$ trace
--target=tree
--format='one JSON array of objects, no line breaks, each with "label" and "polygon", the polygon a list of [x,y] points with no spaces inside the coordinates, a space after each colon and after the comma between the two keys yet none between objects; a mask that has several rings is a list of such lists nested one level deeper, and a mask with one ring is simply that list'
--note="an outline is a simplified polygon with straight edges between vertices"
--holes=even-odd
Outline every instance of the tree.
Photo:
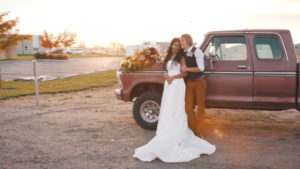
[{"label": "tree", "polygon": [[63,33],[59,34],[62,46],[64,46],[66,48],[72,46],[74,43],[75,45],[76,39],[77,34],[75,33],[73,33],[69,31],[65,30]]},{"label": "tree", "polygon": [[9,12],[5,12],[5,13],[0,14],[0,50],[4,51],[8,49],[11,45],[15,46],[17,45],[19,41],[32,39],[30,35],[20,35],[18,34],[19,30],[17,29],[15,29],[15,27],[19,21],[18,22],[18,18],[11,20],[4,21],[3,18],[6,16],[8,16]]},{"label": "tree", "polygon": [[[30,35],[19,35],[19,30],[15,28],[18,22],[18,18],[10,20],[4,20],[4,16],[5,17],[9,15],[9,12],[3,12],[5,13],[0,13],[0,51],[7,51],[11,46],[15,46],[17,45],[19,41],[32,39]],[[1,82],[1,71],[0,72],[0,88],[2,87]],[[0,71],[1,69],[1,67],[0,66]]]},{"label": "tree", "polygon": [[61,36],[55,35],[52,33],[48,33],[48,32],[44,30],[44,35],[42,36],[40,36],[41,46],[42,46],[47,49],[49,49],[49,52],[51,52],[51,49],[55,47],[59,47],[59,46],[61,42]]},{"label": "tree", "polygon": [[124,54],[125,52],[125,46],[119,41],[113,41],[109,44],[109,48],[110,48],[115,52],[118,54]]},{"label": "tree", "polygon": [[62,33],[60,33],[56,35],[52,33],[48,33],[48,32],[44,30],[44,35],[40,36],[41,43],[41,47],[42,46],[47,49],[50,49],[50,53],[52,48],[63,46],[66,48],[71,46],[72,45],[76,42],[75,39],[77,35],[76,33],[73,33],[66,30]]}]

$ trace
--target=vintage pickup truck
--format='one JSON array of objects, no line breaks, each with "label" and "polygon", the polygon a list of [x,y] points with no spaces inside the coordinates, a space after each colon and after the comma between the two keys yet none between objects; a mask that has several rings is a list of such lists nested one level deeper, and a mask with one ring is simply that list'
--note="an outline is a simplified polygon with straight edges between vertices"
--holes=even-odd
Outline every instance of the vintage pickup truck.
[{"label": "vintage pickup truck", "polygon": [[[297,63],[296,55],[290,31],[288,30],[233,30],[229,31],[215,31],[207,33],[203,42],[200,48],[203,51],[205,59],[205,71],[208,88],[207,87],[206,107],[231,108],[268,109],[289,109],[294,108],[299,109],[300,105],[299,100],[299,63]],[[159,112],[161,97],[163,91],[164,77],[165,70],[161,64],[156,64],[146,70],[129,73],[124,73],[121,68],[117,71],[117,75],[121,88],[115,90],[116,98],[125,101],[134,101],[133,110],[133,115],[137,123],[142,127],[146,129],[155,129],[157,124]]]}]

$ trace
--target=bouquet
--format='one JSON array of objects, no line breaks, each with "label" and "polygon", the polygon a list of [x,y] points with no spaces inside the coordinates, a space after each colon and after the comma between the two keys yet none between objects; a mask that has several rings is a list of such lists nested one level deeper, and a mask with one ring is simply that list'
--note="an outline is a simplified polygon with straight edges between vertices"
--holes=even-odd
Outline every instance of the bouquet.
[{"label": "bouquet", "polygon": [[126,57],[121,63],[121,67],[124,68],[126,73],[132,72],[137,70],[141,70],[156,63],[160,61],[159,55],[156,49],[152,47],[147,47],[149,48],[144,48],[140,51],[136,52],[134,55]]}]

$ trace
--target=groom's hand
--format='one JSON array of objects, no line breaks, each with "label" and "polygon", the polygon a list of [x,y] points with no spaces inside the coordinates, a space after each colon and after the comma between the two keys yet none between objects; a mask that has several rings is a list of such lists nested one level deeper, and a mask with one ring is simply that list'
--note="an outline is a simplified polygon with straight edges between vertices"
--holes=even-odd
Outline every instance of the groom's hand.
[{"label": "groom's hand", "polygon": [[166,80],[170,77],[167,73],[166,74],[165,72],[164,77]]},{"label": "groom's hand", "polygon": [[171,84],[174,79],[172,76],[167,79],[168,84]]},{"label": "groom's hand", "polygon": [[187,72],[187,67],[186,66],[182,66],[181,69],[182,72]]}]

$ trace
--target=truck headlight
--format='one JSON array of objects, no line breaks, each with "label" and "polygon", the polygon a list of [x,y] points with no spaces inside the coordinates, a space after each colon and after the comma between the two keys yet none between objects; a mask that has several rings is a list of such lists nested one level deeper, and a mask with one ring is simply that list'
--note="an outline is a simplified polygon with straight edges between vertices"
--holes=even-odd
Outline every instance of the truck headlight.
[{"label": "truck headlight", "polygon": [[120,88],[124,87],[122,86],[121,75],[122,75],[122,71],[118,71],[116,72],[118,84],[120,85]]}]

